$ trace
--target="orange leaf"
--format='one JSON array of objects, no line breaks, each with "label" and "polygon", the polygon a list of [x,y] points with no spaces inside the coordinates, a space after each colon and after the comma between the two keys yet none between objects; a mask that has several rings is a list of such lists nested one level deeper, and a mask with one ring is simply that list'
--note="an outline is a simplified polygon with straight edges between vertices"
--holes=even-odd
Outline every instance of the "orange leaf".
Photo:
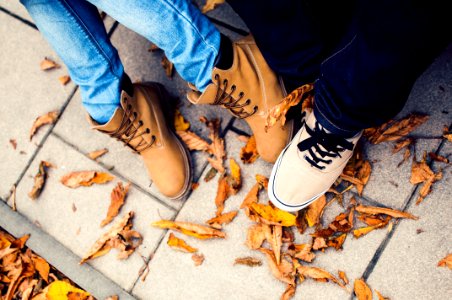
[{"label": "orange leaf", "polygon": [[294,285],[295,281],[294,274],[294,268],[292,262],[290,262],[285,259],[283,259],[279,265],[276,263],[276,259],[273,252],[271,250],[263,248],[259,248],[260,251],[266,255],[271,271],[275,278],[279,280],[288,284]]},{"label": "orange leaf", "polygon": [[334,276],[330,273],[320,268],[315,267],[311,267],[302,265],[298,265],[297,268],[297,272],[303,276],[318,280],[319,279],[323,279],[330,280],[335,283],[342,287],[344,287],[344,285]]},{"label": "orange leaf", "polygon": [[199,250],[190,246],[183,240],[178,238],[172,233],[171,232],[168,238],[167,244],[172,248],[180,251],[189,253],[193,253],[198,251]]},{"label": "orange leaf", "polygon": [[441,260],[438,262],[438,266],[441,267],[446,267],[446,266],[450,269],[452,270],[452,253],[450,254],[449,254]]},{"label": "orange leaf", "polygon": [[201,13],[206,13],[212,10],[213,10],[219,5],[223,4],[226,1],[224,0],[206,0],[206,2],[201,11],[203,12]]},{"label": "orange leaf", "polygon": [[41,60],[40,66],[41,70],[50,70],[56,68],[60,68],[60,64],[59,66],[57,63],[50,59],[46,57],[42,62]]},{"label": "orange leaf", "polygon": [[252,257],[244,257],[240,258],[236,258],[234,262],[234,265],[238,265],[236,264],[249,266],[251,267],[260,266],[262,265],[262,261],[260,259]]},{"label": "orange leaf", "polygon": [[247,164],[251,164],[252,163],[259,157],[259,152],[258,154],[256,140],[254,135],[252,135],[249,139],[245,146],[241,148],[240,155],[240,157],[243,163]]},{"label": "orange leaf", "polygon": [[242,203],[240,207],[240,209],[246,208],[247,207],[253,203],[257,203],[258,199],[259,188],[259,184],[257,183],[256,183],[251,190],[250,190],[245,198]]},{"label": "orange leaf", "polygon": [[312,262],[316,255],[312,252],[311,251],[312,248],[310,244],[294,244],[290,249],[294,248],[293,249],[295,252],[293,256],[294,257],[302,260],[308,262]]},{"label": "orange leaf", "polygon": [[59,113],[58,111],[51,111],[53,112],[48,112],[47,114],[37,117],[33,124],[31,129],[30,131],[30,135],[29,137],[31,142],[33,136],[35,135],[39,128],[45,125],[54,123],[58,117]]},{"label": "orange leaf", "polygon": [[380,128],[375,135],[372,135],[369,141],[375,144],[388,141],[397,141],[411,132],[419,126],[428,120],[429,117],[426,115],[414,114],[410,114],[410,115],[400,120],[384,124],[382,124],[386,126]]},{"label": "orange leaf", "polygon": [[362,213],[373,215],[380,214],[385,214],[390,216],[394,218],[407,218],[416,220],[419,218],[406,212],[404,212],[388,208],[377,207],[371,206],[365,206],[360,204],[356,207],[356,211]]},{"label": "orange leaf", "polygon": [[100,157],[106,154],[107,152],[108,154],[108,149],[104,148],[105,149],[101,149],[99,150],[93,151],[87,154],[87,156],[93,160],[95,160]]},{"label": "orange leaf", "polygon": [[114,179],[114,177],[108,173],[93,171],[79,171],[77,172],[72,172],[65,175],[60,179],[61,183],[68,187],[72,188],[76,188],[82,186],[90,186],[95,183],[100,184],[106,183]]},{"label": "orange leaf", "polygon": [[296,285],[288,284],[286,289],[280,299],[281,300],[287,300],[291,299],[295,295],[296,289]]},{"label": "orange leaf", "polygon": [[50,267],[46,260],[36,255],[32,255],[31,258],[34,268],[38,271],[39,275],[43,278],[44,281],[48,282]]},{"label": "orange leaf", "polygon": [[265,190],[268,190],[268,185],[269,179],[265,176],[258,174],[256,174],[256,180],[259,184],[260,188],[265,188]]},{"label": "orange leaf", "polygon": [[296,216],[288,212],[275,208],[271,207],[273,206],[256,203],[251,203],[250,207],[249,205],[250,210],[258,216],[261,222],[271,225],[279,225],[288,227],[296,225]]},{"label": "orange leaf", "polygon": [[58,79],[61,84],[63,85],[67,85],[70,81],[71,80],[70,76],[66,75],[62,76],[61,75]]},{"label": "orange leaf", "polygon": [[225,238],[227,236],[224,232],[205,226],[197,224],[187,222],[183,222],[166,220],[159,220],[161,221],[153,222],[151,225],[161,228],[175,230],[187,235],[195,237],[199,239],[221,238]]},{"label": "orange leaf", "polygon": [[197,135],[193,132],[189,131],[177,131],[178,136],[179,136],[186,145],[189,150],[195,150],[209,152],[210,154],[210,147],[209,143]]},{"label": "orange leaf", "polygon": [[435,176],[433,172],[424,160],[420,161],[422,162],[413,161],[412,166],[411,174],[410,183],[414,185],[419,183],[424,182],[433,176]]},{"label": "orange leaf", "polygon": [[329,247],[333,247],[337,250],[341,249],[343,244],[345,241],[347,235],[348,234],[344,233],[340,235],[339,236],[334,238],[330,238],[327,242],[327,246]]},{"label": "orange leaf", "polygon": [[226,176],[221,176],[218,182],[217,194],[216,195],[215,202],[217,209],[216,214],[217,216],[221,215],[224,209],[224,205],[225,201],[229,198],[230,192],[231,187],[229,186],[228,181]]},{"label": "orange leaf", "polygon": [[376,294],[377,294],[378,300],[389,300],[389,298],[383,296],[379,291],[375,290]]},{"label": "orange leaf", "polygon": [[303,96],[313,90],[313,84],[305,84],[298,88],[293,91],[288,95],[278,104],[274,106],[269,110],[266,121],[265,128],[265,132],[269,128],[273,126],[280,120],[282,127],[285,123],[286,119],[286,115],[290,107],[297,105],[302,100]]},{"label": "orange leaf", "polygon": [[192,255],[192,259],[194,262],[195,266],[198,266],[202,264],[205,259],[204,255],[202,254],[196,254],[196,253]]},{"label": "orange leaf", "polygon": [[217,228],[217,227],[213,225],[219,225],[220,229],[222,224],[227,224],[231,222],[236,216],[238,212],[239,211],[235,210],[218,216],[208,220],[206,223],[207,224],[213,227]]},{"label": "orange leaf", "polygon": [[179,110],[180,109],[176,109],[174,117],[174,126],[176,131],[187,131],[190,127],[190,123],[187,121],[185,119]]},{"label": "orange leaf", "polygon": [[41,193],[48,175],[47,172],[48,168],[53,167],[55,167],[50,163],[45,161],[41,161],[39,167],[38,173],[35,175],[34,180],[34,185],[32,189],[28,194],[29,197],[34,200],[38,198]]},{"label": "orange leaf", "polygon": [[401,140],[395,144],[393,149],[393,153],[398,153],[400,150],[409,146],[412,144],[413,144],[414,140],[411,138],[408,138]]},{"label": "orange leaf", "polygon": [[449,163],[449,161],[446,157],[439,155],[436,154],[432,152],[427,153],[432,160],[444,163]]},{"label": "orange leaf", "polygon": [[165,73],[168,78],[172,78],[174,66],[172,62],[171,63],[165,55],[163,55],[161,62],[161,64],[163,68],[165,71]]},{"label": "orange leaf", "polygon": [[266,238],[266,233],[265,235],[263,224],[254,224],[254,225],[248,228],[246,243],[247,246],[251,249],[259,249],[262,245]]},{"label": "orange leaf", "polygon": [[129,183],[124,187],[121,182],[118,182],[117,186],[112,190],[111,195],[111,202],[109,207],[108,210],[106,218],[101,222],[101,227],[102,227],[110,223],[113,219],[113,218],[117,216],[121,207],[123,206],[125,199],[126,196],[131,185],[131,183]]},{"label": "orange leaf", "polygon": [[338,273],[339,277],[343,282],[346,286],[349,282],[349,281],[344,271],[340,271],[339,269]]},{"label": "orange leaf", "polygon": [[309,205],[306,212],[306,219],[309,227],[312,227],[318,224],[320,220],[321,215],[323,214],[323,210],[326,204],[326,197],[327,196],[323,195],[322,196]]},{"label": "orange leaf", "polygon": [[372,300],[372,292],[368,285],[367,285],[363,279],[356,279],[354,283],[354,291],[358,299],[359,300]]}]

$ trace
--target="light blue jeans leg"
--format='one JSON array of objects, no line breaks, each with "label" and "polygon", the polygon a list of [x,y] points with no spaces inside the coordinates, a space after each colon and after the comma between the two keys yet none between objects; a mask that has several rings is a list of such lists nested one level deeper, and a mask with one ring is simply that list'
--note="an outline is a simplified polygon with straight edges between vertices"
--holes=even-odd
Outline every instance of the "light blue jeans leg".
[{"label": "light blue jeans leg", "polygon": [[99,1],[95,0],[90,1],[94,6],[82,0],[20,0],[26,7],[38,27],[67,66],[74,82],[80,86],[84,106],[93,118],[100,123],[107,122],[118,105],[121,88],[120,84],[124,71],[116,50],[111,44],[96,10],[96,6],[131,29],[145,37],[164,50],[169,60],[173,62],[178,73],[187,81],[193,83],[202,91],[210,83],[212,70],[219,52],[220,34],[210,21],[188,0],[150,0],[146,1],[132,0]]},{"label": "light blue jeans leg", "polygon": [[220,48],[220,33],[216,28],[200,10],[192,4],[191,0],[87,0],[127,27],[151,41],[164,51],[169,60],[174,63],[175,68],[184,80],[194,84],[199,90],[203,91],[211,81],[212,72]]},{"label": "light blue jeans leg", "polygon": [[110,43],[102,21],[96,7],[85,1],[69,0],[21,0],[34,20],[38,28],[66,65],[72,79],[80,88],[83,105],[93,119],[100,123],[106,123],[113,114],[119,103],[121,89],[120,84],[124,71],[116,50]]}]

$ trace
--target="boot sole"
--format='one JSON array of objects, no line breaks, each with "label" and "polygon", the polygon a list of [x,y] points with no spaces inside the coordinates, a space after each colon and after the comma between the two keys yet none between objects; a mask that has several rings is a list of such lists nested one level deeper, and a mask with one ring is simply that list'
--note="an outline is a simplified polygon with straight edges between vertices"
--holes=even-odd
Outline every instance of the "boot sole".
[{"label": "boot sole", "polygon": [[171,98],[164,86],[159,83],[151,82],[145,82],[141,85],[147,85],[153,87],[155,91],[157,91],[159,96],[160,104],[164,113],[165,117],[166,124],[182,152],[185,153],[184,157],[184,161],[187,172],[186,180],[184,183],[184,187],[178,195],[171,197],[165,196],[170,200],[180,200],[186,197],[191,191],[191,183],[193,179],[192,168],[191,156],[189,151],[185,144],[180,139],[174,131],[174,125],[168,121],[172,120],[174,115],[171,108],[169,101]]},{"label": "boot sole", "polygon": [[303,203],[299,205],[290,205],[285,203],[277,197],[274,188],[274,183],[277,171],[281,163],[282,158],[287,150],[291,143],[289,143],[279,156],[272,169],[272,171],[269,179],[268,194],[270,201],[278,208],[285,211],[292,212],[296,212],[305,208],[320,197],[328,191],[326,190],[315,196]]}]

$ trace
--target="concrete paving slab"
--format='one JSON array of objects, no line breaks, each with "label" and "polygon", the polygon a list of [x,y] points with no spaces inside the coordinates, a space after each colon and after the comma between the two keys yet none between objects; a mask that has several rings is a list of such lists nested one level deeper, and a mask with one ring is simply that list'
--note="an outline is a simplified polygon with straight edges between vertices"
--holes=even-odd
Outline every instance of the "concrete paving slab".
[{"label": "concrete paving slab", "polygon": [[[68,73],[64,67],[46,72],[40,70],[40,63],[45,57],[49,57],[62,64],[38,31],[5,14],[0,11],[0,34],[2,38],[2,44],[0,54],[0,62],[2,69],[0,76],[0,88],[2,92],[0,98],[3,105],[0,114],[2,121],[2,130],[0,134],[0,151],[2,158],[0,165],[0,170],[2,177],[0,184],[0,196],[6,199],[12,186],[20,176],[50,127],[48,126],[41,128],[31,143],[29,139],[29,132],[35,119],[39,116],[53,110],[60,110],[75,87],[72,83],[62,87],[57,78]],[[17,140],[17,150],[12,147],[10,139]]]},{"label": "concrete paving slab", "polygon": [[[98,165],[52,135],[48,139],[17,188],[17,208],[19,212],[36,224],[79,257],[84,256],[94,243],[111,225],[103,229],[98,226],[105,216],[110,202],[110,192],[119,180],[125,182],[124,178],[117,178],[108,184],[75,189],[66,188],[59,181],[62,176],[72,171],[89,170],[106,171]],[[143,262],[141,255],[146,258],[152,253],[162,237],[163,231],[150,227],[149,223],[160,216],[171,219],[174,215],[174,211],[161,204],[151,197],[132,186],[125,204],[116,220],[131,210],[135,212],[134,229],[141,233],[143,237],[143,243],[129,259],[121,261],[116,259],[116,251],[89,262],[92,266],[126,290],[131,289]],[[40,197],[34,201],[28,198],[27,193],[31,190],[33,183],[32,177],[38,169],[38,165],[41,160],[47,160],[58,167],[49,171],[49,177],[45,187]]]},{"label": "concrete paving slab", "polygon": [[[235,220],[223,228],[228,237],[224,240],[201,241],[175,233],[186,240],[188,244],[199,249],[205,256],[205,261],[201,266],[195,267],[189,254],[177,252],[169,248],[166,244],[168,233],[163,240],[150,263],[150,272],[145,282],[139,281],[131,293],[141,299],[177,299],[182,297],[186,299],[274,299],[280,297],[285,288],[284,284],[276,280],[271,274],[264,257],[256,251],[249,250],[245,245],[247,229],[252,223],[241,210]],[[324,268],[336,274],[337,270],[344,270],[351,279],[360,277],[386,233],[383,229],[372,233],[365,237],[358,240],[348,237],[344,245],[344,250],[339,252],[327,250],[324,254],[320,253],[316,259],[314,265]],[[181,210],[176,219],[182,221],[201,223],[214,216],[215,210],[214,202],[217,186],[217,177],[208,183],[202,182]],[[237,209],[254,183],[254,175],[258,173],[268,176],[271,170],[271,165],[259,160],[251,165],[244,165],[239,161],[238,152],[244,144],[236,139],[236,134],[229,132],[226,136],[228,155],[235,158],[241,166],[244,184],[240,192],[226,201],[225,213]],[[343,299],[349,296],[347,292],[330,283],[319,283],[308,280],[300,286],[295,298],[300,297],[304,299]],[[252,268],[241,266],[232,266],[236,257],[251,256],[261,258],[264,262],[264,266]],[[324,226],[343,210],[336,202],[325,211]],[[310,240],[309,232],[298,238],[300,242]],[[268,199],[265,193],[261,193],[260,201],[265,203]]]},{"label": "concrete paving slab", "polygon": [[[437,267],[437,263],[448,254],[451,253],[452,238],[450,234],[452,227],[451,223],[452,213],[450,202],[452,195],[452,176],[450,168],[444,170],[444,178],[433,186],[432,193],[419,205],[413,204],[418,197],[414,198],[408,211],[421,218],[417,221],[402,221],[397,228],[392,238],[389,242],[368,280],[370,286],[378,290],[391,299],[446,299],[452,297],[452,274],[449,269]],[[450,143],[441,151],[443,155],[452,153],[452,147]],[[440,163],[435,163],[432,169],[437,170],[445,165]]]}]

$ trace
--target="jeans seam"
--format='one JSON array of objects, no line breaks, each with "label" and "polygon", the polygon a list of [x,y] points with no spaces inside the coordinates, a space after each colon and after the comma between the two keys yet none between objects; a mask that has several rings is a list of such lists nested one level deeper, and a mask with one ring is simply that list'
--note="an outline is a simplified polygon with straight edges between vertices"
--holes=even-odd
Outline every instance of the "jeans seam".
[{"label": "jeans seam", "polygon": [[120,80],[120,76],[116,73],[113,67],[113,63],[107,54],[102,48],[91,33],[90,31],[78,14],[74,10],[66,0],[60,0],[60,4],[61,2],[65,7],[69,17],[72,17],[75,22],[79,27],[85,36],[91,43],[96,52],[106,61],[112,74],[113,75],[119,80]]},{"label": "jeans seam", "polygon": [[[194,31],[195,32],[199,35],[202,41],[217,55],[218,55],[218,51],[217,50],[214,46],[207,42],[207,41],[204,37],[194,25],[193,27],[193,23],[183,14],[181,12],[178,8],[179,7],[174,6],[171,2],[167,0],[163,0],[166,4],[174,9],[182,18],[182,19],[186,21]],[[188,4],[191,5],[191,4],[192,3]]]}]

